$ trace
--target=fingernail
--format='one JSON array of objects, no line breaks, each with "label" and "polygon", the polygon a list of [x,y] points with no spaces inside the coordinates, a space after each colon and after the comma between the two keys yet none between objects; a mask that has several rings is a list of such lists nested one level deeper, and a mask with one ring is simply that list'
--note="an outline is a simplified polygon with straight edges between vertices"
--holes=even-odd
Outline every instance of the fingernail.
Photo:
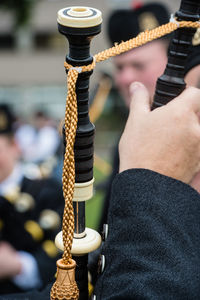
[{"label": "fingernail", "polygon": [[133,92],[139,88],[143,87],[143,84],[139,82],[135,81],[137,82],[133,82],[130,86],[130,92],[133,93],[135,93]]}]

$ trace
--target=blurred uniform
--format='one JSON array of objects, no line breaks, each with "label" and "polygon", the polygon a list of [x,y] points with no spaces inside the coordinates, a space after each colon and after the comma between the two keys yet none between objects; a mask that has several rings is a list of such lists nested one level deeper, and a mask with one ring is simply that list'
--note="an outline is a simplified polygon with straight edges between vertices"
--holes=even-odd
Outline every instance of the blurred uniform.
[{"label": "blurred uniform", "polygon": [[61,138],[59,133],[57,127],[56,121],[49,117],[47,113],[43,111],[39,111],[32,115],[32,125],[28,124],[19,124],[17,130],[16,128],[15,136],[22,153],[23,160],[26,165],[28,171],[33,168],[43,177],[47,177],[52,176],[61,183],[62,173],[62,162],[63,150]]},{"label": "blurred uniform", "polygon": [[7,105],[0,105],[0,234],[1,242],[6,241],[17,251],[22,266],[21,273],[11,278],[0,279],[0,294],[20,292],[34,288],[39,288],[44,286],[49,282],[53,280],[56,270],[56,260],[61,256],[54,244],[55,235],[60,231],[64,204],[61,186],[52,179],[37,179],[33,180],[24,176],[23,167],[19,162],[19,154],[16,142],[13,137],[13,117]]},{"label": "blurred uniform", "polygon": [[21,126],[17,129],[16,134],[17,141],[18,141],[22,151],[23,155],[23,159],[28,162],[31,162],[39,164],[51,157],[55,155],[58,148],[60,144],[60,137],[55,123],[44,111],[39,111],[33,115],[33,127],[27,124]]}]

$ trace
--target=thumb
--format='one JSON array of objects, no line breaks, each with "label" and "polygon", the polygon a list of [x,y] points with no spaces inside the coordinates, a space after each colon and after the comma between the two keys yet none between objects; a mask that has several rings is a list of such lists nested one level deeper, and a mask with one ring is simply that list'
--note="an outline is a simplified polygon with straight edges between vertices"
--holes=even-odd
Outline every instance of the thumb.
[{"label": "thumb", "polygon": [[151,104],[150,97],[148,91],[145,86],[141,83],[139,82],[135,82],[130,85],[131,102],[130,105],[130,113],[133,113],[137,116],[145,113],[150,112],[151,108]]}]

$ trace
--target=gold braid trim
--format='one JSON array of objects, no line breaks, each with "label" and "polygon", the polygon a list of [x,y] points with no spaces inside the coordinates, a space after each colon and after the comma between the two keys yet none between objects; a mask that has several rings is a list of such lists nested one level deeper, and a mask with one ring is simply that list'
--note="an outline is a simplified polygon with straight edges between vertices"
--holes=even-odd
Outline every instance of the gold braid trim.
[{"label": "gold braid trim", "polygon": [[74,229],[74,221],[73,202],[72,202],[74,190],[75,176],[74,148],[75,137],[76,133],[77,123],[77,102],[75,89],[78,76],[78,71],[74,69],[70,69],[68,75],[68,93],[66,102],[65,123],[65,138],[66,146],[64,159],[63,172],[63,179],[62,177],[63,185],[63,191],[65,202],[65,206],[63,218],[63,242],[64,246],[63,261],[66,264],[71,263],[71,248],[73,239]]}]

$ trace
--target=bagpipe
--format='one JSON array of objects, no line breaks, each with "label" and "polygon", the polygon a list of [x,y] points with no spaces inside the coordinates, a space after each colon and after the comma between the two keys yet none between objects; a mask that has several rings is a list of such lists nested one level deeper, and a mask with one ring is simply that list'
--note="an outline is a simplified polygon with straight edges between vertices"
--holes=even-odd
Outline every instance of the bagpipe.
[{"label": "bagpipe", "polygon": [[168,63],[163,75],[158,79],[156,89],[153,109],[165,104],[181,93],[185,89],[184,74],[184,68],[190,49],[192,39],[196,29],[199,27],[200,0],[182,0],[179,11],[175,14],[170,23],[150,31],[139,34],[139,36],[127,42],[124,42],[93,57],[90,54],[90,43],[93,37],[100,32],[102,20],[100,11],[96,9],[85,7],[70,7],[62,9],[58,12],[58,31],[68,39],[69,45],[69,53],[66,57],[65,67],[68,74],[68,94],[66,103],[65,124],[63,131],[64,142],[65,146],[65,153],[63,171],[63,190],[65,201],[65,208],[63,218],[63,230],[56,238],[56,243],[57,247],[64,251],[63,256],[57,263],[57,278],[51,290],[51,299],[88,299],[88,272],[87,268],[88,258],[88,254],[98,248],[101,243],[101,238],[99,234],[93,230],[85,228],[85,201],[89,200],[92,196],[93,184],[93,170],[94,134],[95,130],[94,126],[90,121],[88,110],[89,90],[89,78],[96,63],[129,50],[137,47],[171,32],[175,30],[169,49],[169,54]]},{"label": "bagpipe", "polygon": [[[168,62],[165,70],[163,75],[158,78],[156,88],[153,106],[153,109],[161,106],[166,104],[177,96],[185,89],[186,85],[184,80],[185,70],[185,65],[187,61],[188,55],[190,52],[192,41],[194,35],[196,30],[193,28],[178,28],[174,33],[169,47],[168,56]],[[190,0],[181,1],[180,9],[175,15],[177,21],[190,21],[194,22],[199,21],[200,15],[200,1]]]}]

